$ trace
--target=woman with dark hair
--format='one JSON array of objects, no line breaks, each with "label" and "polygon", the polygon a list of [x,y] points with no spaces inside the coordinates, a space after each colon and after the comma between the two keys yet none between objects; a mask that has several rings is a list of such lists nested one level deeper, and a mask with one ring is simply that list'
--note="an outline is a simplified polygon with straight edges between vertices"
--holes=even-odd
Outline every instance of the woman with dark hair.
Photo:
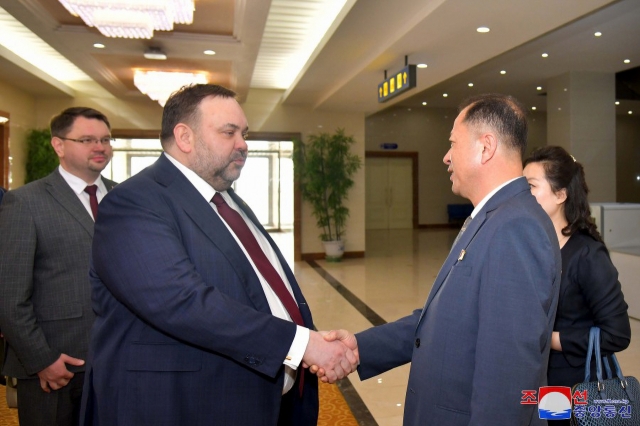
[{"label": "woman with dark hair", "polygon": [[[587,197],[588,191],[583,166],[561,147],[547,146],[535,150],[524,162],[524,173],[538,202],[551,218],[560,244],[563,264],[559,300],[552,338],[548,375],[549,386],[572,386],[584,380],[586,351],[588,346],[590,328],[597,325],[601,330],[601,348],[604,355],[623,350],[629,345],[631,334],[627,308],[618,278],[618,273],[610,259],[608,251],[592,219]],[[592,361],[592,377],[595,377],[595,365]]]}]

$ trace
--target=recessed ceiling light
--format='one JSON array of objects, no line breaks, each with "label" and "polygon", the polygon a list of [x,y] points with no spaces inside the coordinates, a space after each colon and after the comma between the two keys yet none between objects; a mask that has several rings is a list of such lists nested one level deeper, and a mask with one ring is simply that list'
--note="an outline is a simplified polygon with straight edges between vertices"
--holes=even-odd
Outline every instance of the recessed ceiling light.
[{"label": "recessed ceiling light", "polygon": [[625,59],[623,62],[626,64],[630,63],[631,61],[629,59]]},{"label": "recessed ceiling light", "polygon": [[101,43],[95,43],[94,42],[93,47],[101,49],[106,47],[105,46],[105,45]]},{"label": "recessed ceiling light", "polygon": [[537,86],[536,90],[541,91],[542,89],[542,87],[541,86]]},{"label": "recessed ceiling light", "polygon": [[488,33],[490,30],[490,28],[482,26],[477,28],[477,32],[482,33]]},{"label": "recessed ceiling light", "polygon": [[631,115],[633,114],[633,111],[629,110],[631,111],[628,111],[628,114]]},{"label": "recessed ceiling light", "polygon": [[501,70],[500,73],[501,74],[503,75],[507,73],[506,72],[505,70]]},{"label": "recessed ceiling light", "polygon": [[549,56],[548,53],[542,53],[542,55],[540,55],[544,58],[547,58]]},{"label": "recessed ceiling light", "polygon": [[619,105],[621,103],[619,101],[615,101],[615,105]]},{"label": "recessed ceiling light", "polygon": [[206,55],[215,55],[216,53],[215,51],[211,50],[205,50],[203,53]]},{"label": "recessed ceiling light", "polygon": [[448,94],[447,93],[443,93],[443,97],[448,97]]},{"label": "recessed ceiling light", "polygon": [[427,102],[422,102],[422,105],[425,106],[427,105]]},{"label": "recessed ceiling light", "polygon": [[473,87],[475,85],[472,83],[468,83],[469,88],[470,87]]},{"label": "recessed ceiling light", "polygon": [[598,31],[594,33],[594,36],[599,37],[603,34],[602,33]]},{"label": "recessed ceiling light", "polygon": [[530,109],[534,110],[537,110],[537,107],[534,106]]},{"label": "recessed ceiling light", "polygon": [[427,68],[428,65],[425,63],[421,63],[416,66],[419,68]]}]

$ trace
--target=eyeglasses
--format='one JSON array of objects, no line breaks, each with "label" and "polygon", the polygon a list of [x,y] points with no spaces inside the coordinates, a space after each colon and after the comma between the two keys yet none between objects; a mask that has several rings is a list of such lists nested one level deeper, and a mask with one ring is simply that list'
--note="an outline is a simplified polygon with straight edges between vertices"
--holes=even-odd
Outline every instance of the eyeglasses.
[{"label": "eyeglasses", "polygon": [[108,137],[100,138],[100,139],[92,137],[89,137],[78,139],[62,137],[59,137],[59,139],[72,141],[84,144],[85,145],[89,145],[94,144],[99,142],[103,145],[110,145],[114,140],[115,142],[115,138]]}]

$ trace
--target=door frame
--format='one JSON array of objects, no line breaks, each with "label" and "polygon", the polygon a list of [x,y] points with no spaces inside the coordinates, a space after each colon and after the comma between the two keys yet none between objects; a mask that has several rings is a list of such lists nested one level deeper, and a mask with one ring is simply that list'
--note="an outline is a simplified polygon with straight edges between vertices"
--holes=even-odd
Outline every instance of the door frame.
[{"label": "door frame", "polygon": [[419,208],[418,203],[419,185],[419,181],[418,177],[419,173],[419,169],[418,152],[406,151],[408,152],[388,151],[365,151],[365,162],[367,158],[410,158],[412,161],[412,206],[412,223],[413,229],[418,229]]},{"label": "door frame", "polygon": [[0,115],[9,119],[8,121],[0,125],[0,186],[8,190],[9,188],[9,173],[10,163],[9,158],[10,154],[9,150],[10,120],[10,113],[4,111],[0,111]]}]

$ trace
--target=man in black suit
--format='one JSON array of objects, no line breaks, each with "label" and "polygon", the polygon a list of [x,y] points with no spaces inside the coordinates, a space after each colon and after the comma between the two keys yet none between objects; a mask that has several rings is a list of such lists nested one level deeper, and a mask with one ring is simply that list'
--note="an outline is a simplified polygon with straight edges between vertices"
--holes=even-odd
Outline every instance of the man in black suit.
[{"label": "man in black suit", "polygon": [[88,274],[94,223],[98,202],[116,184],[100,176],[112,157],[110,126],[108,119],[101,112],[85,107],[72,107],[51,119],[52,145],[60,161],[60,166],[48,176],[5,194],[0,213],[0,324],[8,348],[1,373],[18,379],[18,412],[21,425],[77,425],[90,328],[94,320]]}]

